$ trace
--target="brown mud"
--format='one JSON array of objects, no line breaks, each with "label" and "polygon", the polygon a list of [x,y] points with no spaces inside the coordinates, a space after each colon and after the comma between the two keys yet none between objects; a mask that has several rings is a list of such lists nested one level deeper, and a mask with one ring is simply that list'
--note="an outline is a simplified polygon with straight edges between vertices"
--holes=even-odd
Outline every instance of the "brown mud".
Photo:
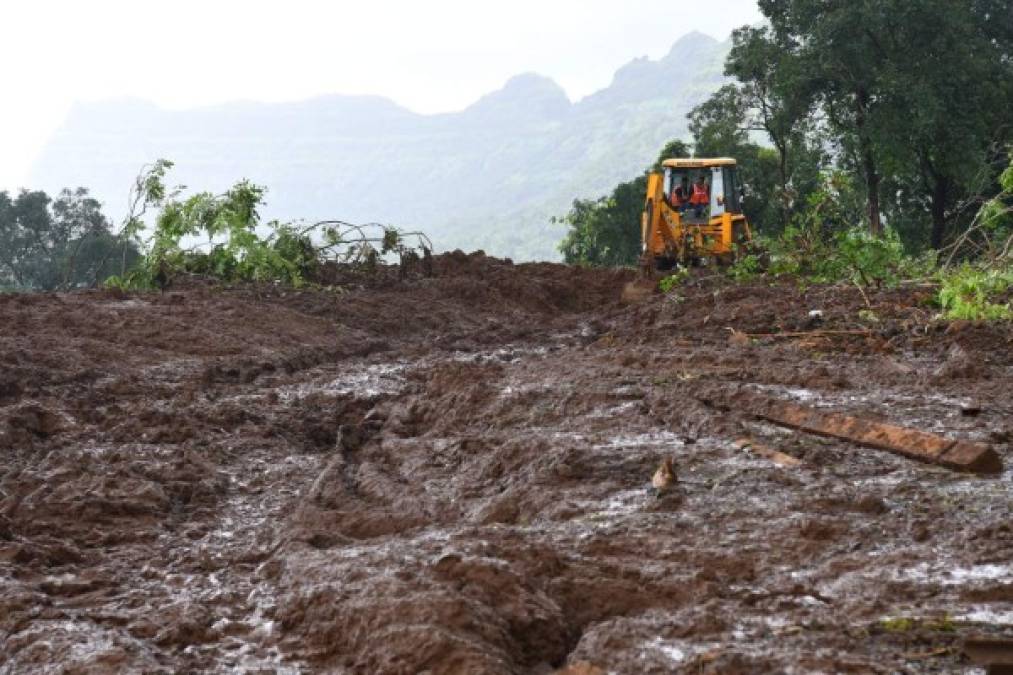
[{"label": "brown mud", "polygon": [[[434,277],[399,281],[395,273],[353,283],[336,272],[332,289],[224,288],[194,285],[151,294],[81,293],[0,298],[0,672],[142,672],[539,673],[978,672],[960,651],[966,635],[1013,635],[1013,398],[1013,327],[938,321],[924,287],[867,292],[873,315],[854,288],[732,283],[703,273],[669,295],[622,306],[620,292],[632,273],[510,263],[459,253],[436,257]],[[754,391],[835,411],[993,444],[1008,467],[999,478],[964,475],[883,452],[780,428],[707,403],[714,392]],[[651,474],[666,455],[674,458],[679,485],[659,498],[650,489]],[[801,460],[798,467],[781,467],[734,443],[744,436]]]}]

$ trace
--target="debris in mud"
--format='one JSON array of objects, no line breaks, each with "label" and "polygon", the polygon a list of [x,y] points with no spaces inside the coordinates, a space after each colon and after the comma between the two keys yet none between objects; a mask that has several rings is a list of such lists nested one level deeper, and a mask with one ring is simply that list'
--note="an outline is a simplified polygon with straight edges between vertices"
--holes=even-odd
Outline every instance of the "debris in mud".
[{"label": "debris in mud", "polygon": [[799,459],[776,450],[766,445],[754,440],[747,438],[742,438],[735,441],[735,446],[743,450],[747,450],[757,455],[765,458],[780,466],[791,467],[797,466],[801,463]]},{"label": "debris in mud", "polygon": [[[680,288],[680,304],[658,294],[623,306],[620,291],[633,272],[506,263],[482,255],[434,256],[432,278],[401,280],[382,269],[369,281],[333,278],[344,290],[176,286],[182,301],[143,294],[76,293],[0,299],[1,350],[4,362],[0,412],[0,663],[11,672],[54,670],[172,672],[409,672],[570,673],[954,671],[967,666],[958,647],[969,634],[1009,635],[1013,547],[1010,480],[983,481],[883,452],[854,452],[847,441],[804,434],[699,402],[710,394],[746,388],[796,400],[815,409],[861,415],[870,410],[946,439],[960,437],[1007,452],[1013,335],[1008,325],[969,325],[956,334],[931,326],[909,290],[868,290],[879,320],[874,335],[850,322],[867,301],[848,288],[701,281]],[[870,630],[884,617],[931,616],[952,615],[949,632]],[[963,352],[988,369],[934,382],[933,371],[958,340]],[[732,441],[747,435],[751,443],[796,458],[806,470],[788,470],[737,449]],[[665,456],[672,461],[673,486],[659,499],[646,483]],[[802,307],[822,308],[821,338],[754,337],[808,332]],[[870,352],[869,339],[892,339],[889,356]],[[729,325],[748,340],[729,346]],[[943,645],[949,653],[920,658]]]},{"label": "debris in mud", "polygon": [[673,467],[672,459],[666,456],[652,477],[652,485],[657,496],[661,497],[677,485],[677,477]]},{"label": "debris in mud", "polygon": [[1013,675],[1013,637],[974,636],[966,639],[962,648],[973,663],[987,667],[986,675]]},{"label": "debris in mud", "polygon": [[36,404],[28,404],[14,410],[8,417],[7,424],[12,435],[21,432],[27,432],[39,438],[46,438],[55,434],[63,428],[63,422],[60,417],[51,411]]},{"label": "debris in mud", "polygon": [[859,444],[895,452],[920,460],[959,470],[985,474],[1000,474],[1003,468],[1001,458],[991,446],[969,441],[948,439],[938,435],[840,414],[829,413],[783,401],[740,392],[732,398],[741,408],[758,417],[804,431],[845,439]]},{"label": "debris in mud", "polygon": [[953,379],[963,379],[974,378],[987,375],[981,368],[979,362],[973,358],[958,344],[953,344],[947,353],[945,361],[931,373],[935,382],[942,382]]}]

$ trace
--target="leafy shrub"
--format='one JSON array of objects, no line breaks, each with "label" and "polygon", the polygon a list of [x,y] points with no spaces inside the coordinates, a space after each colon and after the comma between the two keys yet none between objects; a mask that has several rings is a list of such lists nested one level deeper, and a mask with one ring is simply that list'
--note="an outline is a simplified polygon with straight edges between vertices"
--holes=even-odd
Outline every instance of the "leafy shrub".
[{"label": "leafy shrub", "polygon": [[874,236],[862,225],[856,222],[856,212],[851,204],[853,189],[845,178],[833,174],[824,178],[824,187],[810,195],[806,209],[794,219],[779,237],[764,243],[771,256],[770,273],[794,276],[809,282],[822,283],[848,281],[864,287],[896,284],[901,279],[930,273],[934,262],[928,258],[913,258],[907,254],[897,233],[888,226],[880,237]]},{"label": "leafy shrub", "polygon": [[804,226],[792,225],[777,239],[767,244],[771,257],[770,271],[774,274],[795,276],[811,282],[826,283],[849,281],[862,286],[892,286],[902,279],[926,271],[931,261],[912,258],[906,254],[897,233],[887,228],[882,236],[876,237],[861,226],[855,226],[831,236],[825,237]]},{"label": "leafy shrub", "polygon": [[683,268],[659,281],[659,287],[662,292],[668,293],[679,286],[689,278],[691,272],[687,269]]},{"label": "leafy shrub", "polygon": [[[112,288],[150,288],[164,285],[171,274],[180,272],[205,275],[228,281],[276,281],[299,287],[319,263],[317,250],[308,236],[289,225],[274,221],[264,224],[260,222],[258,210],[262,203],[266,189],[243,179],[220,196],[205,191],[181,200],[180,189],[168,189],[164,182],[165,174],[174,165],[166,160],[160,160],[143,170],[135,182],[131,196],[132,208],[119,237],[133,243],[145,252],[138,265],[106,280],[105,285]],[[145,240],[146,227],[142,216],[150,209],[159,209],[153,229]]]},{"label": "leafy shrub", "polygon": [[941,276],[941,287],[938,294],[939,303],[943,310],[944,317],[950,319],[979,320],[1006,320],[1013,319],[1013,309],[1009,300],[1001,302],[1013,286],[1013,266],[1002,270],[984,269],[966,264],[956,270]]},{"label": "leafy shrub", "polygon": [[[1011,156],[1011,163],[1001,175],[999,181],[1003,191],[994,198],[988,201],[981,210],[979,218],[984,228],[990,233],[994,240],[1005,243],[1013,234],[1013,156]],[[1010,254],[1008,248],[1004,253]]]},{"label": "leafy shrub", "polygon": [[734,263],[728,268],[727,272],[728,276],[736,281],[743,282],[751,280],[761,272],[763,267],[760,254],[754,253],[747,253],[740,249],[736,251],[736,257]]}]

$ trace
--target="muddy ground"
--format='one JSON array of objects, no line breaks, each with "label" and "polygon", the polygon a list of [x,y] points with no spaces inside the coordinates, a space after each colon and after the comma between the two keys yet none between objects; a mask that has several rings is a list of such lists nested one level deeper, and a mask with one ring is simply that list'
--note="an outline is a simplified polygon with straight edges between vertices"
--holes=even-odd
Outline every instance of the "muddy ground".
[{"label": "muddy ground", "polygon": [[[0,295],[0,672],[111,672],[552,673],[977,672],[959,649],[967,634],[1013,635],[1013,471],[984,479],[777,427],[707,404],[712,394],[744,389],[995,445],[1009,468],[1013,435],[1013,326],[939,322],[923,286],[870,292],[871,314],[858,290],[760,282],[738,285],[703,272],[673,294],[625,306],[618,301],[629,272],[512,264],[478,255],[438,256],[434,277],[398,281],[394,275],[324,290],[230,289],[191,283],[156,294]],[[732,444],[744,434],[803,460],[785,469]],[[679,486],[660,498],[650,490],[650,476],[665,455],[674,458]]]}]

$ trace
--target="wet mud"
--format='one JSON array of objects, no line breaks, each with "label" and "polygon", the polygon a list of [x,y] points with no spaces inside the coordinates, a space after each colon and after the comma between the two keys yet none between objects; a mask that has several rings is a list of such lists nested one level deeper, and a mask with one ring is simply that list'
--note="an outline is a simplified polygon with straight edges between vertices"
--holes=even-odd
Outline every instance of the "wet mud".
[{"label": "wet mud", "polygon": [[[922,286],[867,292],[872,312],[856,288],[762,283],[737,285],[703,272],[672,294],[621,303],[630,272],[530,265],[456,253],[437,257],[432,278],[345,278],[335,269],[325,291],[185,284],[154,294],[73,293],[0,298],[0,672],[670,673],[979,672],[961,652],[968,635],[1013,635],[1013,398],[1013,326],[939,321]],[[1008,466],[1002,476],[983,478],[780,427],[711,403],[716,393],[752,392],[993,445]],[[782,467],[734,443],[745,436],[802,461]],[[673,458],[677,483],[662,495],[651,487],[651,476],[664,457]]]}]

